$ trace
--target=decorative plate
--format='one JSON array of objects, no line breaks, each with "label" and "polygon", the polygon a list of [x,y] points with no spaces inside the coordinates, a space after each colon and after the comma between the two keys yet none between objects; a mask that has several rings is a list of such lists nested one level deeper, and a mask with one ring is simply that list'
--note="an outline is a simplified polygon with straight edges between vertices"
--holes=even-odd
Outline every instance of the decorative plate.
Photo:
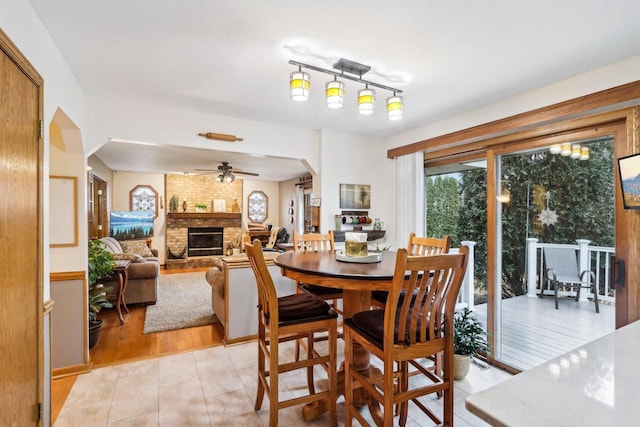
[{"label": "decorative plate", "polygon": [[370,253],[366,256],[361,256],[357,257],[351,256],[346,256],[343,251],[336,251],[336,259],[339,261],[357,263],[372,263],[381,262],[381,253]]}]

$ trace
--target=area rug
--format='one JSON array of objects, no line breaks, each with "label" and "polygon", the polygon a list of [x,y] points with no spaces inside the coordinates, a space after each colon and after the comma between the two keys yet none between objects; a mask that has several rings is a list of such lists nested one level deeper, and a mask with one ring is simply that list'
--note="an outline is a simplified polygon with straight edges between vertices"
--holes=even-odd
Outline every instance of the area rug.
[{"label": "area rug", "polygon": [[147,306],[143,333],[148,333],[173,330],[211,324],[217,321],[211,306],[211,287],[206,281],[204,271],[195,273],[165,274],[160,275],[160,286],[157,304]]}]

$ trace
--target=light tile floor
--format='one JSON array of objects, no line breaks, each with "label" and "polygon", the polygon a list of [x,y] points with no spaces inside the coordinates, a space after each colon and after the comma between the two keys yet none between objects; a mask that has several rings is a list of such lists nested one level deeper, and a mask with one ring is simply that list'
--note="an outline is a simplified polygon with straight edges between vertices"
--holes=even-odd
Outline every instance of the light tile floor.
[{"label": "light tile floor", "polygon": [[[55,423],[55,427],[98,427],[159,427],[268,426],[269,414],[267,397],[263,402],[263,408],[256,413],[253,408],[257,384],[257,343],[251,342],[227,347],[222,346],[96,369],[78,377]],[[488,425],[468,412],[464,406],[465,397],[507,379],[511,375],[494,368],[482,369],[472,363],[470,374],[463,381],[455,381],[455,426],[483,426]],[[280,410],[279,426],[307,426],[312,427],[329,425],[327,415],[306,423],[302,420],[300,406]],[[302,370],[281,375],[280,396],[303,394],[306,390],[306,377]],[[428,426],[434,424],[417,409],[410,407],[408,426]],[[317,371],[318,389],[326,388],[326,373],[321,368]],[[338,425],[344,425],[344,402],[342,396],[338,402]],[[281,344],[281,351],[287,358],[293,358],[293,344]],[[441,401],[434,396],[426,404],[433,407],[441,406]],[[342,354],[342,341],[339,341],[339,353]]]}]

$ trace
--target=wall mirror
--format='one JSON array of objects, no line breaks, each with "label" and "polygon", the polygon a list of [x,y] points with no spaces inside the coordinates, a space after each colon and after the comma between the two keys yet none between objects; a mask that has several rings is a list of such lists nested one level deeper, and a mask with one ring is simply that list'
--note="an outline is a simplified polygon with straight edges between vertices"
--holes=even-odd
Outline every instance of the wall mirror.
[{"label": "wall mirror", "polygon": [[248,195],[248,217],[251,222],[262,223],[266,220],[268,212],[268,198],[264,192],[260,191],[254,191]]}]

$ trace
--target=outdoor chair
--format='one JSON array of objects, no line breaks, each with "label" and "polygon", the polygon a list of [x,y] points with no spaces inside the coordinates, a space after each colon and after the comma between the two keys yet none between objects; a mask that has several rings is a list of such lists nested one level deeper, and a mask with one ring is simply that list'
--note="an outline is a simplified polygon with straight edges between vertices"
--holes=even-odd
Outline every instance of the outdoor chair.
[{"label": "outdoor chair", "polygon": [[[558,286],[569,287],[570,289],[577,288],[575,300],[579,300],[581,288],[590,288],[593,292],[595,308],[596,313],[599,313],[598,296],[598,291],[596,286],[595,275],[591,270],[585,270],[579,273],[578,263],[575,249],[571,248],[557,247],[546,247],[543,251],[544,255],[545,269],[545,279],[543,283],[553,286],[555,303],[555,308],[558,309]],[[539,297],[544,297],[544,286],[541,286]],[[588,275],[588,281],[585,281],[585,275]]]},{"label": "outdoor chair", "polygon": [[[253,244],[246,246],[246,252],[256,279],[258,295],[258,383],[255,405],[255,411],[260,410],[265,393],[269,399],[269,427],[278,427],[278,409],[326,400],[329,410],[329,421],[332,426],[337,426],[336,405],[337,374],[336,369],[337,346],[336,341],[336,323],[337,315],[326,302],[310,294],[296,294],[278,297],[272,278],[265,262],[261,242],[255,239]],[[308,340],[309,356],[306,360],[283,363],[280,359],[279,343],[311,337],[317,332],[328,333],[328,352],[324,355],[319,354],[313,347],[313,339]],[[279,397],[279,374],[305,368],[307,373],[309,393],[281,401]],[[316,393],[313,384],[313,365],[320,365],[327,371],[328,383],[326,391]]]},{"label": "outdoor chair", "polygon": [[[335,246],[334,235],[332,229],[327,233],[308,233],[300,234],[295,231],[293,233],[293,247],[294,251],[302,252],[335,251]],[[338,300],[343,299],[343,293],[342,289],[337,289],[321,286],[301,283],[297,283],[297,288],[299,292],[312,294],[320,298],[325,301],[330,301],[332,309],[341,316],[343,312],[339,309]],[[299,360],[300,346],[300,341],[297,341],[295,351],[295,360]],[[324,339],[322,337],[318,337],[316,341]]]},{"label": "outdoor chair", "polygon": [[[362,387],[364,391],[375,404],[384,406],[381,420],[373,410],[372,415],[377,425],[392,426],[395,406],[400,414],[399,426],[405,426],[408,414],[408,404],[410,400],[436,424],[452,426],[454,421],[453,336],[453,326],[455,305],[465,272],[468,249],[462,246],[458,254],[448,254],[425,256],[409,256],[405,248],[398,251],[392,284],[385,310],[370,310],[357,313],[344,321],[345,347],[345,427],[351,427],[353,416],[363,425],[369,425],[353,399],[353,387]],[[356,341],[374,356],[381,360],[382,374],[367,377],[354,368],[353,346]],[[416,365],[422,375],[421,381],[409,381],[409,362],[420,358],[432,356],[443,352],[443,375],[439,376],[417,364]],[[418,398],[437,392],[444,393],[443,405],[429,405]],[[416,297],[399,299],[403,290]],[[437,413],[436,408],[442,408],[442,413]]]}]

